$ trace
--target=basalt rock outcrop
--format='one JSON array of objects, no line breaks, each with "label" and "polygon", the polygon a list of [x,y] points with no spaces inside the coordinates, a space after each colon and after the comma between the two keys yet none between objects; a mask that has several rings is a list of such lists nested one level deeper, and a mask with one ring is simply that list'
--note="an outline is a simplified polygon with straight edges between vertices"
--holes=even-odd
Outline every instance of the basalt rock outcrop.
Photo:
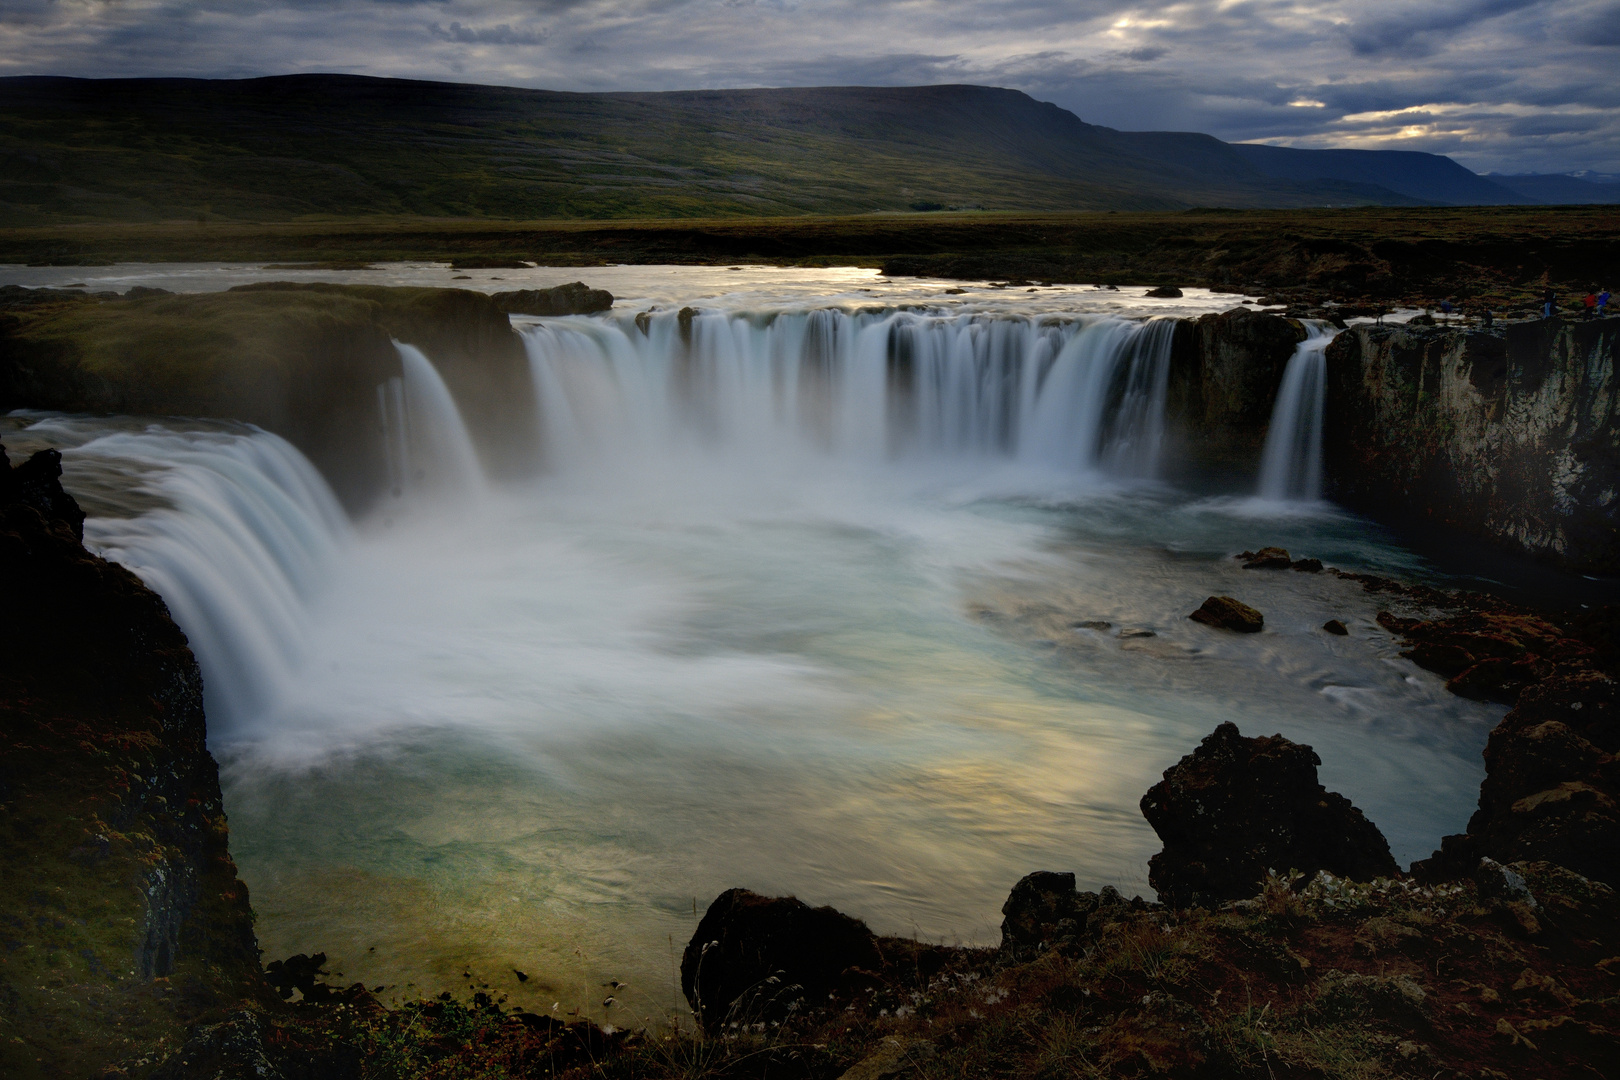
[{"label": "basalt rock outcrop", "polygon": [[521,290],[494,293],[490,298],[496,307],[507,313],[534,316],[559,316],[596,313],[610,310],[614,302],[614,296],[606,290],[590,288],[580,281],[545,289]]},{"label": "basalt rock outcrop", "polygon": [[418,347],[429,356],[461,406],[485,467],[500,476],[532,469],[539,439],[526,353],[505,312],[484,294],[464,290],[268,282],[207,294],[57,299],[0,310],[0,410],[20,407],[71,411],[216,417],[252,423],[284,436],[312,459],[350,508],[357,508],[387,489],[388,471],[377,387],[402,374],[394,340]]},{"label": "basalt rock outcrop", "polygon": [[1173,345],[1167,397],[1167,415],[1171,420],[1170,438],[1180,444],[1180,452],[1166,457],[1179,457],[1199,466],[1251,475],[1258,463],[1283,371],[1298,344],[1308,336],[1305,326],[1298,321],[1241,307],[1180,322]]},{"label": "basalt rock outcrop", "polygon": [[1338,335],[1326,351],[1328,382],[1324,447],[1326,471],[1335,497],[1371,514],[1453,527],[1576,569],[1608,573],[1620,572],[1620,405],[1615,366],[1620,318],[1577,322],[1556,319],[1512,324],[1493,332],[1396,326],[1358,327]]},{"label": "basalt rock outcrop", "polygon": [[1164,772],[1164,779],[1141,798],[1141,810],[1166,847],[1150,860],[1149,880],[1163,902],[1179,907],[1243,899],[1256,895],[1269,872],[1303,871],[1307,878],[1321,870],[1360,882],[1399,873],[1381,832],[1343,796],[1325,790],[1316,777],[1320,760],[1311,748],[1277,736],[1245,739],[1232,722],[1221,724],[1195,751]]},{"label": "basalt rock outcrop", "polygon": [[1100,926],[1128,911],[1144,910],[1150,906],[1139,897],[1126,901],[1113,886],[1106,886],[1099,892],[1077,891],[1075,873],[1041,871],[1027,875],[1015,884],[1002,908],[1003,916],[1000,954],[1015,962],[1028,961],[1051,949],[1075,949],[1094,939]]},{"label": "basalt rock outcrop", "polygon": [[732,1022],[745,1025],[783,1017],[794,1003],[821,1004],[833,990],[863,980],[862,973],[876,971],[883,963],[875,935],[860,921],[828,907],[813,908],[792,897],[765,897],[745,889],[730,889],[720,895],[707,910],[681,960],[682,991],[707,1030],[719,1031]]},{"label": "basalt rock outcrop", "polygon": [[1487,775],[1481,786],[1479,804],[1464,834],[1448,836],[1432,858],[1414,865],[1413,872],[1423,878],[1444,880],[1472,874],[1483,856],[1504,863],[1530,859],[1546,860],[1610,885],[1620,884],[1620,684],[1608,674],[1589,668],[1577,668],[1529,685],[1520,693],[1516,707],[1493,729],[1484,752]]},{"label": "basalt rock outcrop", "polygon": [[10,1023],[0,1044],[0,1075],[21,1077],[44,1074],[39,1064],[50,1061],[53,1075],[83,1075],[129,1050],[124,1033],[178,1033],[185,1022],[223,1001],[254,993],[259,961],[246,894],[229,856],[217,769],[205,746],[201,677],[195,659],[161,599],[130,572],[86,552],[79,539],[84,515],[59,483],[59,456],[44,450],[15,469],[0,451],[0,625],[0,996]]},{"label": "basalt rock outcrop", "polygon": [[1378,613],[1377,622],[1386,629],[1403,636],[1410,645],[1400,654],[1424,668],[1446,677],[1450,691],[1466,697],[1512,705],[1524,688],[1560,671],[1583,666],[1596,657],[1598,650],[1569,631],[1537,615],[1504,608],[1468,611],[1427,620],[1397,617],[1386,611]]},{"label": "basalt rock outcrop", "polygon": [[1241,633],[1258,633],[1264,628],[1263,613],[1229,596],[1211,596],[1197,609],[1188,616],[1192,620],[1213,627]]}]

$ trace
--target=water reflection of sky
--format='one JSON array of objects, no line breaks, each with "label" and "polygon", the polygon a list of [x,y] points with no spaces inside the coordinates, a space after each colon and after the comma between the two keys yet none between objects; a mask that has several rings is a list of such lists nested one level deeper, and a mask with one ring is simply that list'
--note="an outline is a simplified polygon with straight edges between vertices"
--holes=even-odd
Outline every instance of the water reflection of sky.
[{"label": "water reflection of sky", "polygon": [[1085,285],[991,287],[991,283],[934,278],[886,278],[877,269],[852,267],[811,268],[756,266],[731,267],[652,265],[476,270],[454,270],[445,262],[374,263],[374,269],[355,271],[266,269],[265,263],[132,263],[103,267],[48,267],[0,266],[0,285],[65,287],[80,284],[90,291],[125,291],[134,286],[162,288],[181,293],[218,291],[259,281],[333,282],[374,285],[456,287],[488,292],[549,287],[578,280],[613,293],[619,308],[642,310],[652,306],[708,305],[727,308],[768,309],[801,306],[923,305],[968,313],[1169,315],[1192,316],[1225,310],[1241,303],[1246,297],[1189,287],[1178,300],[1147,297],[1149,286],[1123,286],[1116,290]]}]

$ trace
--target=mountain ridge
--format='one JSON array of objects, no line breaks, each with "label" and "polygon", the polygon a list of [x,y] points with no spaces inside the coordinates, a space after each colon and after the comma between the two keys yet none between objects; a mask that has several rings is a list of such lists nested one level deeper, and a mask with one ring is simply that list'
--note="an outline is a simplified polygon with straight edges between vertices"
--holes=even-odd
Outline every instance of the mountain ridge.
[{"label": "mountain ridge", "polygon": [[[502,219],[775,216],[948,208],[1035,211],[1443,204],[1432,192],[1369,182],[1363,170],[1347,177],[1279,175],[1254,163],[1255,149],[1188,132],[1126,132],[1087,123],[1073,113],[1014,90],[967,85],[583,93],[344,75],[286,75],[244,80],[156,79],[89,80],[39,75],[0,78],[0,225],[82,221],[261,220],[388,215]],[[1499,187],[1504,203],[1526,198]]]}]

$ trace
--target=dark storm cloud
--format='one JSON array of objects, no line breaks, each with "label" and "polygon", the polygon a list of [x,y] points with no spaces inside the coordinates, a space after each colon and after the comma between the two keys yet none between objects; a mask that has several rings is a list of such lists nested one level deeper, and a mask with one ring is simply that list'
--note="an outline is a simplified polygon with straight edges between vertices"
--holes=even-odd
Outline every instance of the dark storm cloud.
[{"label": "dark storm cloud", "polygon": [[1544,6],[1548,0],[1471,0],[1448,3],[1431,1],[1406,5],[1402,9],[1347,25],[1343,32],[1354,53],[1360,56],[1372,56],[1389,53],[1412,56],[1427,56],[1440,49],[1443,39],[1460,31],[1478,27],[1486,21]]},{"label": "dark storm cloud", "polygon": [[459,22],[452,21],[447,28],[435,23],[428,28],[431,36],[446,41],[467,44],[521,45],[536,45],[542,43],[549,35],[546,31],[516,30],[508,23],[485,27],[464,26]]},{"label": "dark storm cloud", "polygon": [[979,5],[944,0],[85,0],[0,0],[0,73],[233,76],[316,70],[585,90],[736,86],[974,82],[1014,87],[1071,109],[1090,122],[1125,128],[1209,131],[1223,138],[1300,145],[1411,148],[1450,153],[1474,169],[1620,171],[1620,4],[1612,0],[1282,0],[1011,0]]}]

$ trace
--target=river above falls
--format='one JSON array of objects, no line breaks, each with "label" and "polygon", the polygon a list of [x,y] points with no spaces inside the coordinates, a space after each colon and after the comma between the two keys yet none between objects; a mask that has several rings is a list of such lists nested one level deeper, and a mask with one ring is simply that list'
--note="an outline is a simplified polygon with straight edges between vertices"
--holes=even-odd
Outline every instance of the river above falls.
[{"label": "river above falls", "polygon": [[[1335,566],[1440,580],[1422,560],[1368,520],[1327,506],[1181,491],[1152,478],[1152,329],[1118,320],[1168,311],[1069,308],[1093,322],[1062,328],[1031,322],[986,345],[966,316],[1018,315],[1001,289],[976,313],[943,308],[904,332],[934,342],[941,387],[954,372],[1038,371],[1040,390],[979,381],[906,416],[912,451],[838,452],[851,432],[894,430],[893,412],[865,410],[862,342],[895,339],[886,317],[853,315],[871,271],[820,297],[852,327],[810,370],[815,322],[748,321],[757,304],[815,307],[806,287],[753,270],[772,301],[715,293],[709,267],[639,299],[664,305],[709,300],[694,339],[719,358],[704,401],[727,403],[690,439],[653,332],[642,346],[623,318],[525,323],[537,372],[556,382],[539,407],[591,453],[559,454],[533,479],[484,486],[466,477],[408,492],[359,522],[346,521],[304,459],[284,441],[238,424],[12,414],[0,433],[14,455],[46,444],[64,449],[67,487],[86,502],[88,545],[124,562],[164,593],[197,649],[209,684],[211,747],[221,762],[234,851],[253,901],[268,958],[324,950],[332,968],[385,994],[491,987],[532,1009],[580,1009],[632,1025],[679,1008],[678,959],[698,916],[721,889],[746,885],[864,917],[878,932],[992,945],[1011,884],[1033,869],[1075,870],[1083,887],[1147,893],[1145,861],[1160,845],[1136,808],[1146,789],[1222,721],[1250,735],[1283,733],[1321,756],[1323,781],[1368,814],[1403,865],[1460,831],[1477,797],[1482,748],[1502,709],[1448,695],[1441,680],[1398,657],[1398,644],[1373,621],[1388,600],[1349,581],[1296,571],[1243,571],[1233,552],[1274,543]],[[1058,388],[1083,403],[1086,379],[1105,356],[1122,371],[1141,359],[1147,406],[1115,403],[1083,448],[1060,439],[1074,427],[1050,409]],[[454,425],[456,408],[408,358],[401,408],[422,427]],[[1265,613],[1258,635],[1209,629],[1185,616],[1211,594],[1234,595]],[[749,380],[779,339],[799,343],[787,383]]]}]

